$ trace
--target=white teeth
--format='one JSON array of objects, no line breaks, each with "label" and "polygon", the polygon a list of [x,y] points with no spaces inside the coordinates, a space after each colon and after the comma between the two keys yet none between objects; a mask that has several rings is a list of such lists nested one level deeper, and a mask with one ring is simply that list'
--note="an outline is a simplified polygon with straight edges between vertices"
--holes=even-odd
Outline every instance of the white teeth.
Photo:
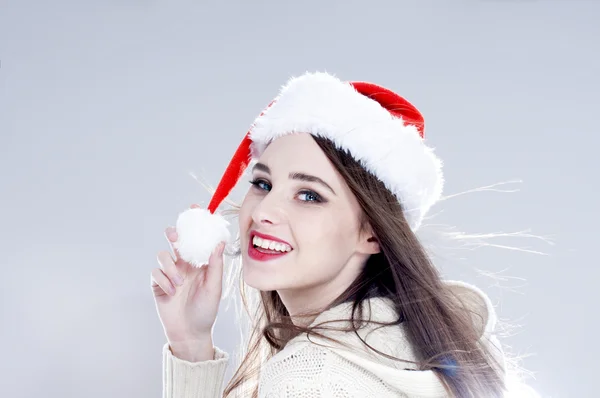
[{"label": "white teeth", "polygon": [[270,250],[274,250],[282,252],[288,252],[292,250],[290,246],[286,244],[278,242],[272,241],[255,236],[253,238],[253,245],[266,249]]}]

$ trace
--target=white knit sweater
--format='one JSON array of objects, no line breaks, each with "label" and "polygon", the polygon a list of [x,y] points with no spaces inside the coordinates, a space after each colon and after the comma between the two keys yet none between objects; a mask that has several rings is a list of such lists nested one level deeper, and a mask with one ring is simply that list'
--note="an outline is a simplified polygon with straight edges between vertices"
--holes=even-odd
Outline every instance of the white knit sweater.
[{"label": "white knit sweater", "polygon": [[[445,389],[433,371],[417,371],[412,363],[392,360],[378,354],[365,346],[355,334],[338,331],[328,331],[329,335],[340,342],[338,343],[313,337],[309,341],[306,335],[297,336],[263,366],[259,383],[259,398],[333,398],[434,397],[446,397]],[[216,347],[214,360],[192,363],[174,357],[167,344],[163,348],[163,398],[216,398],[222,396],[224,378],[229,358],[227,354]],[[360,336],[372,347],[394,357],[416,362],[417,357],[407,339],[402,325],[383,327],[370,324],[359,331]],[[473,320],[481,332],[483,338],[490,339],[497,348],[499,347],[492,333],[496,322],[495,312],[487,296],[477,288],[460,282],[446,282],[458,294],[474,313]],[[396,315],[388,299],[371,299],[365,309],[371,320],[383,322],[395,321]],[[343,304],[320,315],[313,323],[348,318],[352,304]],[[327,325],[337,327],[346,325],[335,322]],[[498,358],[502,361],[502,351],[497,349]]]}]

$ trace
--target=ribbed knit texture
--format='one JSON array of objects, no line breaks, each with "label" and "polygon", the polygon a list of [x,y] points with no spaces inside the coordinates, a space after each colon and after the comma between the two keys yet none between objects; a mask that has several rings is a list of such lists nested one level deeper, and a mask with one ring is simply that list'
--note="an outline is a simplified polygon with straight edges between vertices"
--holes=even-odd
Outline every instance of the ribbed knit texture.
[{"label": "ribbed knit texture", "polygon": [[163,398],[212,398],[221,397],[224,383],[224,378],[229,358],[228,354],[215,347],[215,354],[213,360],[194,363],[180,359],[174,356],[171,351],[168,344],[165,344],[163,348]]},{"label": "ribbed knit texture", "polygon": [[273,360],[269,361],[262,374],[259,390],[259,398],[314,398],[318,397],[345,398],[382,398],[387,397],[406,398],[406,395],[390,389],[385,382],[375,375],[367,371],[358,364],[349,361],[332,351],[310,343],[298,345],[297,349]]}]

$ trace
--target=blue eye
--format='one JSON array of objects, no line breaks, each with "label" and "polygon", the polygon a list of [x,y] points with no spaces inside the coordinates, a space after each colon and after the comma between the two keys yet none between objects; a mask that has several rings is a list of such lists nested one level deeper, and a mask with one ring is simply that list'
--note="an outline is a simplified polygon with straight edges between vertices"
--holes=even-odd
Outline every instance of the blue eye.
[{"label": "blue eye", "polygon": [[255,187],[261,190],[268,191],[272,190],[271,189],[271,186],[266,181],[258,179],[256,179],[249,182]]},{"label": "blue eye", "polygon": [[321,197],[316,193],[312,191],[303,191],[299,193],[300,198],[304,195],[305,199],[301,199],[302,201],[311,202],[321,202],[323,201]]},{"label": "blue eye", "polygon": [[[325,202],[320,195],[313,191],[307,190],[303,190],[298,193],[298,197],[301,202],[323,203]],[[254,179],[249,182],[258,190],[266,192],[270,192],[272,188],[271,184],[266,181],[262,179]]]}]

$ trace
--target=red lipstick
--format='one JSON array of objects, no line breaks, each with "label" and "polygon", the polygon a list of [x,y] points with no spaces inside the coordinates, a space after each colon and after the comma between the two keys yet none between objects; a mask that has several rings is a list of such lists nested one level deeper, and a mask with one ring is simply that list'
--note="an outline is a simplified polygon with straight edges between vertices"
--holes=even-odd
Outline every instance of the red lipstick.
[{"label": "red lipstick", "polygon": [[262,249],[263,248],[258,249],[254,247],[253,242],[254,236],[269,240],[286,244],[291,247],[288,243],[282,240],[272,236],[260,233],[256,231],[251,231],[249,238],[248,250],[248,254],[251,259],[258,261],[267,261],[279,258],[289,253],[290,252],[281,252],[272,250]]}]

